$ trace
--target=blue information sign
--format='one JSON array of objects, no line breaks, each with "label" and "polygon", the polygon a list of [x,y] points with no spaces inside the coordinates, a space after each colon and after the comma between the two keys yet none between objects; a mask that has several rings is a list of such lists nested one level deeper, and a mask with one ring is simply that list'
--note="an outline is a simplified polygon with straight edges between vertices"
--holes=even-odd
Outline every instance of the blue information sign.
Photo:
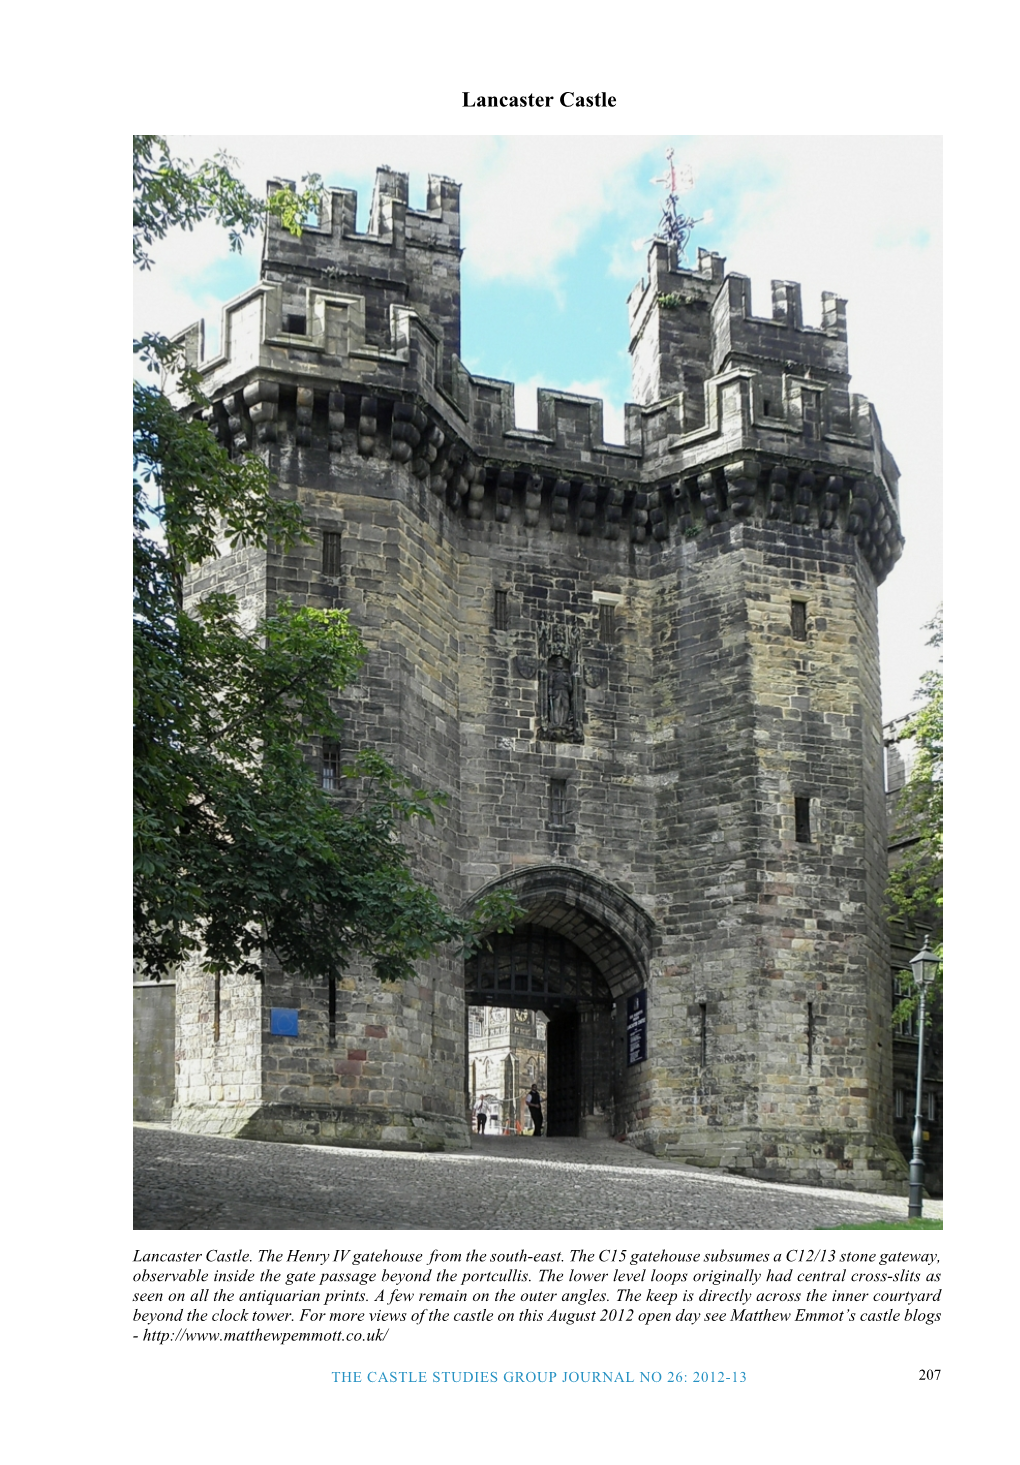
[{"label": "blue information sign", "polygon": [[628,1067],[647,1059],[647,990],[642,990],[627,997],[627,1035]]},{"label": "blue information sign", "polygon": [[292,1009],[270,1008],[270,1032],[275,1035],[298,1036],[298,1009]]}]

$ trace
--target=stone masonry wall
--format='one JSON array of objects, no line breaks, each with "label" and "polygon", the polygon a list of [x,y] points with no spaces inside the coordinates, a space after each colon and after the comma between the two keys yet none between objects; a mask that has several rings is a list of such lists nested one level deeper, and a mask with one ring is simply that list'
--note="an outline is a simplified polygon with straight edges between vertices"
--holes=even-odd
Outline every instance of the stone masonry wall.
[{"label": "stone masonry wall", "polygon": [[200,969],[197,959],[177,971],[177,1000],[176,1089],[172,1121],[175,1128],[198,1133],[236,1134],[258,1107],[262,1091],[262,984],[248,976],[226,975],[219,979]]}]

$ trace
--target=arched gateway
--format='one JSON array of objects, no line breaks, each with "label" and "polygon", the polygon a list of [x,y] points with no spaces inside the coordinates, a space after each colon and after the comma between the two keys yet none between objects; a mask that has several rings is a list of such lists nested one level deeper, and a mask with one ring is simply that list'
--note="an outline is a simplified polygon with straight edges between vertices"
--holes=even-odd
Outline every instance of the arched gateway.
[{"label": "arched gateway", "polygon": [[581,871],[559,866],[540,866],[486,887],[512,890],[528,916],[511,934],[496,935],[465,964],[465,1000],[467,1005],[541,1010],[547,1017],[547,1125],[550,1136],[615,1134],[619,1126],[618,1107],[626,1082],[626,996],[644,989],[653,922],[632,900],[606,882]]}]

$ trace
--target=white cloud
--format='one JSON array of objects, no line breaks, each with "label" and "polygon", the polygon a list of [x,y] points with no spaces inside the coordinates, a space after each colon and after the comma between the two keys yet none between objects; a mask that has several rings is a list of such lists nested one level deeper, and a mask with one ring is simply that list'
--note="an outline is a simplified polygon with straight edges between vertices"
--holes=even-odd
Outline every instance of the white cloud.
[{"label": "white cloud", "polygon": [[564,263],[576,249],[584,232],[608,211],[621,209],[633,188],[630,176],[634,160],[655,141],[641,138],[599,138],[595,148],[591,139],[557,138],[502,139],[477,175],[463,180],[469,206],[464,215],[465,264],[485,279],[504,278],[556,286]]}]

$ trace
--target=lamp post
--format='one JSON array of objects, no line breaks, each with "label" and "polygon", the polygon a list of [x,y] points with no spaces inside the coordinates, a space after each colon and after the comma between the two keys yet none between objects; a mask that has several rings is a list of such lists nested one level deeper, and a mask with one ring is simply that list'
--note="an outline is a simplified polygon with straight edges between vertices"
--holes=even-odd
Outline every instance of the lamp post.
[{"label": "lamp post", "polygon": [[920,1218],[922,1214],[922,1200],[924,1169],[922,1150],[922,1120],[921,1116],[922,1096],[925,1011],[926,992],[934,979],[939,959],[931,950],[926,935],[921,951],[910,962],[914,984],[920,995],[918,1026],[918,1048],[914,1122],[912,1142],[912,1155],[909,1168],[909,1187],[908,1218]]}]

